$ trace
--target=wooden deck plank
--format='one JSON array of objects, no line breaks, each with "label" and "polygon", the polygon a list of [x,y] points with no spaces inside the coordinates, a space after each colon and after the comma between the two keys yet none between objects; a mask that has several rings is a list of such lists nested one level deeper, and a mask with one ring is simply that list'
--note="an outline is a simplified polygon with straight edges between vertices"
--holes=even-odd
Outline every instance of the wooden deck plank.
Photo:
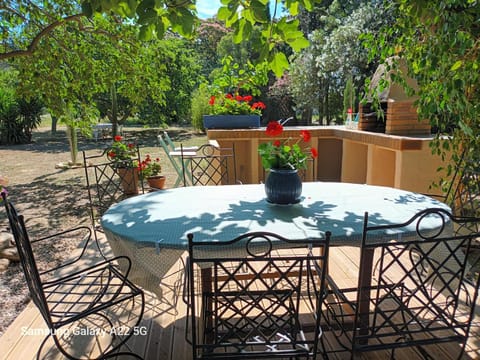
[{"label": "wooden deck plank", "polygon": [[[162,285],[163,299],[159,300],[155,295],[146,292],[146,308],[144,318],[139,326],[140,331],[147,333],[134,336],[129,340],[129,345],[132,350],[147,359],[184,360],[191,360],[191,346],[185,341],[186,307],[181,298],[181,280],[183,264],[179,261],[164,280]],[[30,303],[11,325],[0,339],[0,359],[9,360],[34,360],[40,345],[43,340],[43,335],[32,335],[30,331],[37,331],[46,328],[43,320],[35,306]],[[331,248],[329,270],[330,274],[335,277],[335,281],[348,286],[355,284],[358,259],[358,249],[354,248],[340,247],[342,248]],[[478,310],[472,326],[471,336],[463,360],[480,358],[480,315]],[[459,348],[456,344],[447,344],[443,349],[439,347],[431,351],[434,358],[450,360]],[[48,340],[42,352],[49,360],[64,359],[54,348],[52,340]],[[418,355],[411,348],[396,352],[396,360],[410,360],[419,359]],[[386,358],[386,352],[372,352],[359,355],[358,359],[367,360],[382,360]],[[331,359],[349,359],[349,353],[331,355]],[[129,358],[120,356],[120,360]]]}]

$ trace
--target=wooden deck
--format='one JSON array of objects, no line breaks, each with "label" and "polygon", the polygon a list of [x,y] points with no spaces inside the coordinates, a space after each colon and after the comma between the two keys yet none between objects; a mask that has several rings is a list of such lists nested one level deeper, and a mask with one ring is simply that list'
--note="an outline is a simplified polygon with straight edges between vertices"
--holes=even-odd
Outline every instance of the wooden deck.
[{"label": "wooden deck", "polygon": [[[186,307],[181,298],[183,266],[180,260],[171,270],[162,287],[163,297],[161,302],[155,295],[146,292],[146,309],[144,318],[137,330],[139,334],[131,338],[128,343],[131,350],[146,359],[176,360],[191,359],[191,352],[189,344],[185,340],[186,314]],[[11,325],[0,339],[0,359],[17,360],[26,360],[35,359],[45,335],[46,326],[35,306],[31,302]],[[354,248],[340,247],[331,249],[330,266],[330,272],[335,279],[339,286],[349,286],[356,281],[358,249]],[[466,353],[462,359],[480,359],[480,316],[477,316],[474,322]],[[50,337],[40,351],[40,359],[64,359],[63,355],[59,354]],[[447,349],[433,351],[432,355],[434,359],[454,359],[459,347],[452,343]],[[401,351],[396,351],[396,360],[412,359],[420,358],[410,350],[406,349]],[[375,352],[360,355],[359,359],[385,359],[389,356],[384,353]],[[78,352],[83,354],[91,350],[84,343],[78,345]],[[336,356],[333,359],[349,359],[346,353],[344,357]],[[128,359],[132,357],[122,356],[118,359]]]}]

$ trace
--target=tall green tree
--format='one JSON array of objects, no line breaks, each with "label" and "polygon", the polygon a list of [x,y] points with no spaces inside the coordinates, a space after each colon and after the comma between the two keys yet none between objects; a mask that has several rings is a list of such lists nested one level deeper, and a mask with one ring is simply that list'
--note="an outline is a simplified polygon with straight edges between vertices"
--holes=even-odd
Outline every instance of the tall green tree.
[{"label": "tall green tree", "polygon": [[[478,114],[480,109],[480,2],[472,0],[427,0],[417,1],[397,0],[393,5],[397,15],[397,21],[377,36],[367,38],[367,47],[371,49],[372,57],[380,57],[383,63],[387,63],[387,59],[401,59],[406,65],[405,73],[397,72],[392,81],[403,84],[410,94],[418,96],[418,114],[420,119],[429,119],[433,127],[438,129],[437,139],[433,143],[433,152],[446,157],[453,149],[453,162],[448,169],[450,173],[465,161],[471,161],[478,164],[480,156],[480,123]],[[415,79],[419,85],[417,91],[408,87],[406,81],[407,76]],[[395,68],[398,62],[394,61],[391,66]],[[465,157],[459,156],[465,151]],[[444,137],[447,132],[450,136]]]},{"label": "tall green tree", "polygon": [[318,113],[321,123],[328,124],[333,121],[342,122],[345,117],[343,110],[343,93],[348,79],[352,77],[355,89],[363,89],[364,80],[371,76],[375,68],[369,60],[368,53],[362,45],[360,38],[363,34],[375,33],[383,22],[390,23],[391,17],[389,12],[382,6],[383,1],[357,3],[355,8],[350,1],[332,1],[329,6],[317,9],[323,16],[319,18],[324,26],[309,33],[310,47],[295,55],[290,71],[293,95],[299,111],[308,115],[314,112]]},{"label": "tall green tree", "polygon": [[196,34],[195,39],[192,40],[193,44],[193,48],[199,56],[199,61],[201,64],[203,77],[207,78],[214,69],[221,66],[221,60],[224,55],[218,53],[218,45],[223,37],[230,32],[217,18],[211,18],[213,19],[202,20],[199,25]]},{"label": "tall green tree", "polygon": [[[76,22],[56,27],[48,37],[42,38],[33,54],[28,57],[21,56],[14,59],[13,65],[19,69],[20,91],[27,96],[40,96],[51,113],[67,124],[71,138],[71,145],[75,147],[76,128],[87,134],[91,129],[91,123],[98,120],[98,116],[95,112],[96,106],[96,98],[98,94],[107,94],[108,100],[109,116],[115,128],[121,121],[132,114],[145,100],[147,93],[154,102],[163,104],[165,100],[164,92],[171,87],[166,73],[167,67],[162,49],[157,40],[151,44],[142,44],[137,37],[137,28],[130,24],[124,24],[118,19],[98,15],[93,19],[82,18],[81,23]],[[72,149],[72,163],[76,151]],[[127,101],[118,102],[119,97]]]},{"label": "tall green tree", "polygon": [[[0,19],[3,27],[10,31],[3,31],[1,44],[4,51],[0,53],[0,60],[13,57],[30,55],[36,48],[41,39],[52,32],[56,28],[68,22],[78,21],[85,15],[91,17],[96,13],[120,15],[138,24],[140,37],[144,40],[150,40],[155,37],[161,38],[170,30],[183,36],[192,36],[199,24],[194,0],[189,1],[145,0],[116,1],[104,0],[83,0],[81,10],[77,3],[66,0],[47,0],[40,2],[33,0],[4,0],[0,6]],[[267,61],[270,67],[279,77],[288,66],[287,58],[279,45],[285,44],[297,51],[308,46],[308,42],[299,29],[299,21],[294,18],[302,7],[310,11],[315,3],[321,3],[323,0],[288,0],[282,3],[276,2],[276,10],[270,14],[269,0],[255,0],[247,2],[239,0],[223,0],[216,17],[234,31],[236,43],[250,37],[253,27],[257,25],[262,27],[262,35],[255,47],[260,55],[259,62]],[[287,14],[280,13],[280,7],[286,8]]]}]

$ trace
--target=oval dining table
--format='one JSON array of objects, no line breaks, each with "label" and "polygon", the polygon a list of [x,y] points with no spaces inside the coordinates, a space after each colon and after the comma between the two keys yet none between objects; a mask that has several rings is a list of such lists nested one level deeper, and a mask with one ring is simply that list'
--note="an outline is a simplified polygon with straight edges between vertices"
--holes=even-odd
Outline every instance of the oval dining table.
[{"label": "oval dining table", "polygon": [[[304,182],[301,203],[286,206],[271,204],[266,199],[263,184],[181,187],[152,192],[129,198],[110,207],[101,218],[101,224],[114,255],[127,255],[132,261],[130,279],[139,285],[161,296],[159,285],[165,275],[187,249],[187,233],[193,233],[196,240],[226,241],[248,232],[257,231],[271,231],[293,240],[312,238],[323,239],[327,230],[332,233],[330,246],[360,246],[363,228],[364,214],[368,212],[369,225],[392,224],[404,222],[423,209],[435,207],[450,210],[447,205],[425,195],[388,187],[334,182]],[[439,222],[422,221],[422,226],[435,230]],[[387,241],[393,234],[380,234],[374,236]],[[403,236],[408,236],[408,232],[415,233],[415,229],[402,228]]]}]

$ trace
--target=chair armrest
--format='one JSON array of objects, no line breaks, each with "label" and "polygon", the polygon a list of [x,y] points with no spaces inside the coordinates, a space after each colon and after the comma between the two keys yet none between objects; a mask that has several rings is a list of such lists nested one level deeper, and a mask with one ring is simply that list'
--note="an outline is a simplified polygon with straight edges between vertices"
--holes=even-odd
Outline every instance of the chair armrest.
[{"label": "chair armrest", "polygon": [[[93,265],[81,268],[76,271],[68,273],[67,275],[58,277],[47,281],[42,282],[44,288],[48,288],[71,278],[75,278],[79,275],[102,268],[109,267],[114,271],[118,278],[122,279],[122,282],[125,283],[128,277],[131,267],[131,260],[126,256],[119,256],[97,263]],[[119,264],[119,260],[122,260],[126,262],[126,266],[122,269],[121,273],[117,268],[117,264]],[[56,268],[59,269],[60,267]]]},{"label": "chair armrest", "polygon": [[88,241],[89,241],[91,237],[91,232],[92,234],[90,227],[84,226],[78,226],[80,227],[71,228],[66,230],[43,237],[32,240],[31,239],[31,243],[34,243],[46,240],[62,235],[70,233],[75,231],[84,230],[88,233],[85,237],[88,237]]},{"label": "chair armrest", "polygon": [[[67,259],[66,262],[61,264],[57,266],[46,270],[40,273],[40,275],[44,275],[58,270],[65,267],[69,266],[78,261],[83,257],[89,245],[92,238],[92,231],[90,227],[84,226],[77,227],[43,237],[32,240],[31,243],[34,244],[39,243],[45,241],[51,241],[61,236],[76,232],[83,232],[85,233],[81,239],[75,239],[80,244],[84,243],[81,247],[80,254],[72,259]],[[71,241],[72,237],[67,239],[63,239],[63,241],[67,242]]]}]

